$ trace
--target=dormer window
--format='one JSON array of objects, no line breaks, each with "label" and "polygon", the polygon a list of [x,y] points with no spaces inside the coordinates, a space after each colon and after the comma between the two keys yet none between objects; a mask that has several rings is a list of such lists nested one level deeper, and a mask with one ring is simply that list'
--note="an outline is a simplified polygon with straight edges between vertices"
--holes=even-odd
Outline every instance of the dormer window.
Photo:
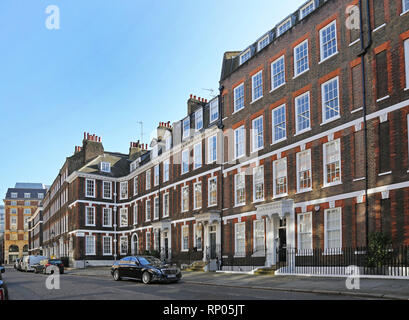
[{"label": "dormer window", "polygon": [[250,51],[250,49],[246,50],[241,56],[240,54],[240,65],[244,63],[248,60],[249,60],[250,56],[251,56]]},{"label": "dormer window", "polygon": [[13,193],[15,192],[11,193],[11,198],[17,198],[17,193]]},{"label": "dormer window", "polygon": [[258,51],[262,50],[265,47],[269,44],[269,35],[266,35],[266,36],[262,38],[262,39],[258,41]]},{"label": "dormer window", "polygon": [[301,8],[299,13],[300,17],[300,20],[307,16],[309,14],[315,9],[315,5],[314,1],[315,0],[311,1]]},{"label": "dormer window", "polygon": [[111,172],[110,163],[108,162],[101,162],[100,165],[100,170],[103,172],[109,172],[107,173]]},{"label": "dormer window", "polygon": [[292,27],[291,18],[292,17],[290,17],[282,23],[277,27],[277,37],[281,35],[291,28]]}]

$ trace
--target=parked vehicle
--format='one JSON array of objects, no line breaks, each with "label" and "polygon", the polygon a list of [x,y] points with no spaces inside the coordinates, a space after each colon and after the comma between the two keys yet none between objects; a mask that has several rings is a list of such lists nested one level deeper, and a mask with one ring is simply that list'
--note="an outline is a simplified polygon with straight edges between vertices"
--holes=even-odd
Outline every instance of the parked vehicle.
[{"label": "parked vehicle", "polygon": [[29,255],[23,257],[23,260],[21,268],[23,270],[26,272],[30,271],[34,271],[33,266],[37,264],[42,260],[47,259],[45,256],[39,255]]},{"label": "parked vehicle", "polygon": [[157,258],[150,256],[128,256],[115,263],[111,269],[111,274],[116,281],[120,280],[123,278],[129,278],[140,279],[143,283],[147,284],[153,281],[170,282],[176,282],[180,280],[182,276],[180,269],[176,267],[172,267],[163,263]]},{"label": "parked vehicle", "polygon": [[0,300],[8,300],[8,292],[7,287],[5,283],[2,279],[2,275],[5,271],[5,268],[2,266],[0,266]]},{"label": "parked vehicle", "polygon": [[19,270],[17,271],[21,271],[21,260],[22,260],[21,258],[17,258],[14,263],[14,269]]},{"label": "parked vehicle", "polygon": [[59,268],[59,273],[62,274],[64,273],[64,265],[61,260],[57,259],[42,259],[38,264],[34,265],[33,266],[34,272],[36,273],[40,273],[47,274],[47,268],[53,265]]}]

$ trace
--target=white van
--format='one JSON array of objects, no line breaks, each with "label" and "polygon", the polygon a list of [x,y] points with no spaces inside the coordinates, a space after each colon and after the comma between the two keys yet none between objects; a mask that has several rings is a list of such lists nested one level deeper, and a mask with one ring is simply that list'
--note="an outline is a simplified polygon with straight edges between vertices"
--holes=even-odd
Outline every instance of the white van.
[{"label": "white van", "polygon": [[32,266],[37,264],[40,263],[41,260],[48,259],[44,256],[40,255],[29,255],[23,257],[22,268],[22,270],[26,271],[34,271],[33,267]]}]

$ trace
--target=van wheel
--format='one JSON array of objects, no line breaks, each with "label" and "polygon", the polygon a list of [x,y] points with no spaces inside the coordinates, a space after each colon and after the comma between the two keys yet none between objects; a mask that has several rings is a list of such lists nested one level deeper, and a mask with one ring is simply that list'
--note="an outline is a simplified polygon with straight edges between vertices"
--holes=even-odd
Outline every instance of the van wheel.
[{"label": "van wheel", "polygon": [[149,272],[145,271],[142,275],[142,282],[145,284],[149,284],[151,280],[151,276]]},{"label": "van wheel", "polygon": [[121,278],[119,274],[119,271],[117,270],[115,270],[113,274],[113,278],[116,282],[117,281],[121,280]]}]

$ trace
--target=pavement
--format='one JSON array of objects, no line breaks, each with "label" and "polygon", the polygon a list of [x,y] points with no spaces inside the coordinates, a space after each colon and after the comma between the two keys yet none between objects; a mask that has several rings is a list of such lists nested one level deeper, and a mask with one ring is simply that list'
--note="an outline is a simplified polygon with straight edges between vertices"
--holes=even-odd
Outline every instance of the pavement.
[{"label": "pavement", "polygon": [[[286,292],[305,293],[313,293],[368,298],[402,300],[409,300],[409,280],[403,279],[359,279],[359,288],[355,289],[348,289],[346,283],[346,278],[322,277],[258,275],[230,273],[182,271],[184,283],[235,288],[246,288],[262,290],[269,290]],[[66,268],[65,273],[73,275],[103,277],[111,277],[110,271],[110,267],[88,267],[84,269],[76,269]],[[358,283],[355,281],[354,283],[356,288]]]}]

